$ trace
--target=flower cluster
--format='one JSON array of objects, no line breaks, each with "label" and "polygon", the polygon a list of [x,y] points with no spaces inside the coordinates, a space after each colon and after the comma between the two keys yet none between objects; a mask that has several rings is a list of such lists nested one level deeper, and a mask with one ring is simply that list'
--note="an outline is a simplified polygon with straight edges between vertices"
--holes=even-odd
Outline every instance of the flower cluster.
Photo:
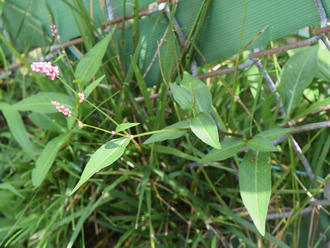
[{"label": "flower cluster", "polygon": [[86,98],[84,94],[85,93],[78,93],[79,98],[79,102],[82,103]]},{"label": "flower cluster", "polygon": [[66,108],[63,104],[62,106],[59,102],[55,101],[51,101],[51,104],[55,106],[58,111],[62,113],[62,114],[67,116],[70,117],[72,116],[72,113],[69,108]]},{"label": "flower cluster", "polygon": [[56,39],[60,40],[60,36],[56,34],[58,33],[57,32],[56,25],[52,24],[51,26],[50,24],[51,33],[53,37],[56,37]]},{"label": "flower cluster", "polygon": [[33,62],[31,65],[31,69],[36,72],[39,72],[47,76],[52,80],[59,76],[59,69],[57,66],[53,66],[50,62]]}]

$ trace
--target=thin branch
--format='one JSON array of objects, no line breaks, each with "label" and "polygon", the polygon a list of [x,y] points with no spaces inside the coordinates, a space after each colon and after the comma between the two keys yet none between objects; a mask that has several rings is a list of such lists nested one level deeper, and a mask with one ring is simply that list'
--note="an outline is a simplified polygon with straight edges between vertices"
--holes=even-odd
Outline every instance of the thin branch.
[{"label": "thin branch", "polygon": [[321,27],[326,27],[327,25],[327,18],[325,10],[321,1],[322,0],[314,0],[318,10],[321,20]]},{"label": "thin branch", "polygon": [[255,58],[273,54],[275,54],[283,52],[296,48],[310,45],[314,43],[319,40],[322,36],[322,34],[320,34],[309,39],[292,44],[286,45],[287,46],[282,46],[271,49],[258,52],[250,54],[249,57],[251,58]]},{"label": "thin branch", "polygon": [[[313,200],[315,201],[310,201],[310,206],[307,207],[300,211],[298,215],[304,215],[310,213],[315,207],[316,206],[328,206],[330,205],[330,201],[328,200]],[[270,220],[282,218],[287,218],[292,215],[293,211],[287,211],[289,212],[277,213],[267,215],[266,220]]]},{"label": "thin branch", "polygon": [[[216,76],[218,75],[231,73],[235,71],[236,70],[235,66],[234,66],[230,68],[220,69],[222,70],[213,71],[206,73],[198,75],[197,78],[202,79]],[[251,60],[250,60],[246,62],[241,64],[237,67],[238,70],[242,70],[249,67],[255,63],[255,61]]]},{"label": "thin branch", "polygon": [[312,182],[314,179],[314,175],[310,165],[303,153],[300,147],[296,141],[292,136],[289,136],[290,139],[294,150],[295,152],[299,157],[299,158],[303,165],[308,175],[310,181]]},{"label": "thin branch", "polygon": [[[291,216],[293,212],[294,211],[289,211],[291,212],[277,213],[267,215],[266,220],[270,220],[283,218],[287,218]],[[314,207],[310,206],[304,209],[299,212],[299,215],[304,215],[309,213],[314,209],[312,208]]]},{"label": "thin branch", "polygon": [[330,26],[326,26],[326,27],[314,29],[314,34],[317,35],[324,33],[326,33],[330,32]]},{"label": "thin branch", "polygon": [[[290,135],[289,137],[291,141],[292,145],[293,148],[295,152],[299,157],[306,171],[311,182],[313,181],[314,177],[314,175],[310,165],[303,153],[300,147],[294,138]],[[276,87],[273,81],[265,69],[263,71],[265,80],[269,86],[270,90],[274,93],[276,91]],[[280,111],[283,117],[284,116],[286,115],[283,105],[282,101],[279,99],[279,95],[277,96],[278,93],[276,92],[275,94],[276,100],[280,102]],[[260,62],[258,60],[257,65],[260,72],[263,69]],[[293,125],[290,122],[289,121],[289,126]]]},{"label": "thin branch", "polygon": [[314,123],[304,125],[302,126],[296,127],[289,133],[293,134],[301,132],[303,132],[318,129],[324,128],[326,127],[330,127],[330,121],[326,121],[322,122]]}]

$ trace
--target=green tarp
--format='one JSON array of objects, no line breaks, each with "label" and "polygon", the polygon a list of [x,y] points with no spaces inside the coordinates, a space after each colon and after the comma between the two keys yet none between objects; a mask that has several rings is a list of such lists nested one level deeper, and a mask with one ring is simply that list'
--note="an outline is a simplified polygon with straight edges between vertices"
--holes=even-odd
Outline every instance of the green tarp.
[{"label": "green tarp", "polygon": [[[264,46],[271,40],[275,40],[309,25],[318,23],[320,19],[314,0],[278,0],[274,1],[266,0],[212,0],[198,47],[209,62],[237,53],[239,47],[243,22],[245,2],[247,5],[246,17],[243,29],[242,46],[244,46],[269,24],[267,31],[260,36],[251,48]],[[5,0],[2,12],[2,16],[4,27],[17,48],[22,51],[27,48],[49,45],[50,38],[49,23],[49,15],[52,11],[58,29],[63,41],[69,40],[80,35],[70,9],[68,5],[58,0]],[[158,13],[142,19],[140,23],[140,38],[145,43],[142,48],[148,47],[147,52],[142,49],[142,59],[146,57],[146,67],[156,51],[157,43],[161,38],[169,22],[163,13]],[[200,8],[202,0],[180,0],[178,6],[176,17],[184,33],[188,33]],[[103,0],[93,0],[93,15],[95,23],[99,24],[105,21],[107,15],[106,6]],[[113,9],[114,17],[121,17],[123,0],[110,0]],[[156,63],[148,77],[148,84],[154,84],[158,77],[159,71]],[[128,27],[127,43],[125,53],[128,56],[132,54],[131,31]],[[126,14],[133,13],[133,0],[126,0]],[[156,1],[151,0],[139,0],[140,8],[141,9]],[[327,15],[330,15],[330,0],[322,0]],[[90,0],[82,1],[88,10],[90,10]],[[160,20],[156,24],[155,20]]]}]

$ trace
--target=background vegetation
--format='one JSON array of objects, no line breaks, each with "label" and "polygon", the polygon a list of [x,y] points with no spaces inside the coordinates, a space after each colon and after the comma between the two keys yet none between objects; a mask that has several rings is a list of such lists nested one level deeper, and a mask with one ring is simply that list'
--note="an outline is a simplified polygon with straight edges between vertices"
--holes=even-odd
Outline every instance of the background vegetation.
[{"label": "background vegetation", "polygon": [[[196,73],[200,75],[218,68],[235,68],[233,72],[203,79],[203,83],[189,74],[196,74],[192,67],[195,56],[202,54],[192,43],[181,53],[167,41],[178,38],[176,32],[168,31],[164,37],[167,54],[156,53],[154,57],[160,67],[159,84],[148,89],[143,77],[147,68],[139,58],[141,47],[138,35],[139,18],[131,20],[133,36],[133,54],[129,57],[123,55],[118,36],[124,26],[113,26],[108,34],[92,25],[80,25],[83,42],[74,47],[80,59],[68,48],[62,49],[51,62],[60,67],[60,77],[54,81],[31,70],[30,63],[46,55],[47,49],[37,49],[30,53],[20,54],[4,36],[0,35],[1,40],[11,53],[8,57],[1,48],[3,76],[0,86],[0,150],[0,247],[326,247],[329,241],[329,188],[326,184],[329,172],[329,122],[327,112],[329,108],[330,53],[321,41],[307,47],[268,56],[253,61],[254,65],[240,71],[238,65],[248,61],[250,52],[242,50],[230,57],[200,66]],[[135,138],[126,147],[109,157],[105,164],[99,168],[92,167],[90,175],[77,186],[83,172],[102,145],[119,138],[120,134]],[[196,118],[199,113],[208,113],[220,139],[205,139],[191,124],[171,127],[175,131],[152,136],[153,140],[145,141],[156,131],[179,122]],[[66,118],[50,104],[50,100],[57,100],[73,110],[73,117]],[[270,43],[269,48],[287,44],[289,38],[295,42],[306,40],[305,36],[294,34]],[[246,195],[242,189],[254,180],[258,180],[256,192]],[[85,23],[91,18],[81,5],[81,10],[76,23]],[[8,64],[20,61],[21,66],[8,75]],[[197,25],[190,35],[196,38],[203,28]],[[78,92],[84,92],[88,100],[79,104]],[[268,87],[271,80],[279,87],[274,91]],[[242,170],[244,164],[252,163],[252,170]],[[254,208],[264,193],[260,209]],[[260,233],[267,214],[265,233]],[[256,162],[261,161],[261,171],[255,169]],[[77,125],[78,119],[86,125],[82,128]],[[297,155],[296,141],[302,149]],[[271,184],[266,178],[271,169]],[[197,89],[188,84],[195,81]],[[140,123],[124,126],[120,123]],[[95,32],[100,34],[99,40],[95,38]],[[306,171],[306,162],[312,171]],[[94,166],[101,165],[98,159]],[[306,161],[301,162],[302,153]],[[174,21],[172,14],[170,25]],[[171,64],[169,58],[175,58]]]}]

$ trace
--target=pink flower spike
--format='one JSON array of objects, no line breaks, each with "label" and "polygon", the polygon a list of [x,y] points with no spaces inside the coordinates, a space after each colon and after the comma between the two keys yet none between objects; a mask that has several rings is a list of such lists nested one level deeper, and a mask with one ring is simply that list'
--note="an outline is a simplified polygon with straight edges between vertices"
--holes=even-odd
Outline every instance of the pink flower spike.
[{"label": "pink flower spike", "polygon": [[84,94],[85,93],[78,93],[79,98],[79,102],[82,103],[86,98]]},{"label": "pink flower spike", "polygon": [[52,80],[59,76],[59,69],[57,66],[53,66],[50,62],[33,62],[31,65],[31,69],[36,72],[39,72],[47,76]]},{"label": "pink flower spike", "polygon": [[53,37],[56,37],[57,33],[56,25],[50,25],[51,32]]},{"label": "pink flower spike", "polygon": [[51,101],[51,104],[55,106],[57,110],[63,114],[64,115],[70,117],[72,116],[72,113],[69,108],[66,108],[63,104],[62,106],[59,102],[55,101]]}]

